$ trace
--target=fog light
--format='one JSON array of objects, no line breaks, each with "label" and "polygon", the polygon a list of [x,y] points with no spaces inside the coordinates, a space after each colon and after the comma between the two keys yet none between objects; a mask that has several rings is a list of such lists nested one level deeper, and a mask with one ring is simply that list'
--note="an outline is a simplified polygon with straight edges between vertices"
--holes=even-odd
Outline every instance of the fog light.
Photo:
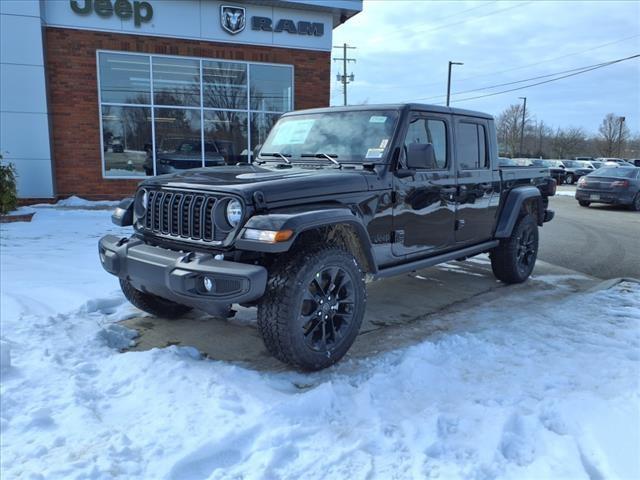
[{"label": "fog light", "polygon": [[215,281],[209,277],[204,277],[203,281],[203,285],[204,287],[207,292],[211,292],[214,290],[215,286]]}]

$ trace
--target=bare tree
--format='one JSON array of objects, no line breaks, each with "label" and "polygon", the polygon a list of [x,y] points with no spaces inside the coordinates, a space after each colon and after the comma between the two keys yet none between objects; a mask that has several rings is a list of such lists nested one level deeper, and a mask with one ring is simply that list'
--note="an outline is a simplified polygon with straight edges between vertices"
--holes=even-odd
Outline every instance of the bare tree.
[{"label": "bare tree", "polygon": [[554,155],[558,158],[567,158],[580,152],[583,148],[586,136],[585,132],[581,128],[569,127],[571,128],[564,129],[558,128],[555,133],[552,139],[552,147]]},{"label": "bare tree", "polygon": [[624,118],[609,112],[604,118],[599,128],[598,148],[603,156],[607,157],[611,157],[615,155],[620,155],[630,135],[629,129],[624,123]]},{"label": "bare tree", "polygon": [[[520,137],[522,126],[522,105],[518,104],[514,104],[506,108],[497,118],[497,127],[498,141],[504,151],[509,153],[512,157],[524,153],[519,151],[520,141]],[[527,110],[524,121],[525,127],[531,120],[530,114]]]}]

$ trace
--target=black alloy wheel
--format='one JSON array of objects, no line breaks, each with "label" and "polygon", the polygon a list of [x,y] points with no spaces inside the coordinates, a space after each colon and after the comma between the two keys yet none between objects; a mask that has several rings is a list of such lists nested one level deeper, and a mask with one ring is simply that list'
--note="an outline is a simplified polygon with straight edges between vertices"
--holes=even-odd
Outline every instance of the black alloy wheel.
[{"label": "black alloy wheel", "polygon": [[363,272],[352,254],[338,246],[330,245],[310,245],[304,249],[283,257],[271,267],[266,291],[258,306],[258,327],[267,350],[279,360],[305,370],[319,370],[334,364],[345,355],[357,337],[366,307],[366,291]]},{"label": "black alloy wheel", "polygon": [[529,223],[520,233],[517,239],[516,259],[518,268],[523,273],[532,270],[532,263],[535,263],[537,251],[537,237],[535,229]]},{"label": "black alloy wheel", "polygon": [[538,247],[538,226],[536,220],[531,214],[521,216],[514,227],[510,237],[501,240],[499,246],[493,249],[490,253],[491,264],[494,275],[500,280],[508,284],[521,283],[525,281],[531,274],[534,268],[537,257]]},{"label": "black alloy wheel", "polygon": [[338,266],[332,266],[323,269],[315,274],[314,278],[310,281],[303,295],[303,301],[301,306],[300,317],[305,343],[311,350],[325,354],[334,349],[344,339],[349,323],[353,321],[355,297],[354,282],[349,272]]}]

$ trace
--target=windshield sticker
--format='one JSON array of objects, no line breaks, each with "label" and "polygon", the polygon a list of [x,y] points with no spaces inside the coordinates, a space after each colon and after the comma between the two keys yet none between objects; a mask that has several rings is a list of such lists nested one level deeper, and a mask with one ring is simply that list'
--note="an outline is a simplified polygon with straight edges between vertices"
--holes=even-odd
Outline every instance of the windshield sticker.
[{"label": "windshield sticker", "polygon": [[385,116],[371,116],[369,120],[369,123],[385,123],[387,119],[387,117]]},{"label": "windshield sticker", "polygon": [[379,148],[383,149],[386,148],[386,147],[388,143],[388,139],[383,139],[380,144]]},{"label": "windshield sticker", "polygon": [[315,119],[306,119],[304,120],[291,120],[283,123],[279,126],[274,138],[272,145],[283,145],[304,144],[309,133],[315,122]]},{"label": "windshield sticker", "polygon": [[369,148],[367,151],[365,159],[366,158],[372,158],[370,159],[377,158],[381,158],[383,154],[384,150],[383,148]]}]

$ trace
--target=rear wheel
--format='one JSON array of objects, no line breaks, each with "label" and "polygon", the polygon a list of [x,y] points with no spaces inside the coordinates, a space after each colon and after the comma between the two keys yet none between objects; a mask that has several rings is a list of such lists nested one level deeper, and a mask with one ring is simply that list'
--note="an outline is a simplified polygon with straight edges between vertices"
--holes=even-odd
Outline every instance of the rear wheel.
[{"label": "rear wheel", "polygon": [[328,367],[342,358],[351,346],[359,331],[366,305],[366,292],[363,273],[351,254],[335,246],[325,246],[299,252],[273,266],[266,293],[258,307],[258,327],[266,347],[272,355],[284,362],[305,370],[318,370]]},{"label": "rear wheel", "polygon": [[634,211],[640,211],[640,191],[634,198],[634,199],[631,205],[630,204],[630,209]]},{"label": "rear wheel", "polygon": [[143,292],[133,287],[129,281],[120,279],[120,285],[122,290],[128,301],[138,308],[146,312],[159,317],[171,318],[175,318],[187,313],[193,309],[190,307],[173,302],[149,293]]},{"label": "rear wheel", "polygon": [[501,241],[500,245],[491,252],[490,256],[493,273],[500,280],[506,283],[522,283],[529,277],[533,270],[537,258],[538,246],[538,226],[533,216],[528,214],[519,218],[510,237]]},{"label": "rear wheel", "polygon": [[590,206],[590,202],[588,201],[579,200],[579,205],[583,207],[588,207]]}]

